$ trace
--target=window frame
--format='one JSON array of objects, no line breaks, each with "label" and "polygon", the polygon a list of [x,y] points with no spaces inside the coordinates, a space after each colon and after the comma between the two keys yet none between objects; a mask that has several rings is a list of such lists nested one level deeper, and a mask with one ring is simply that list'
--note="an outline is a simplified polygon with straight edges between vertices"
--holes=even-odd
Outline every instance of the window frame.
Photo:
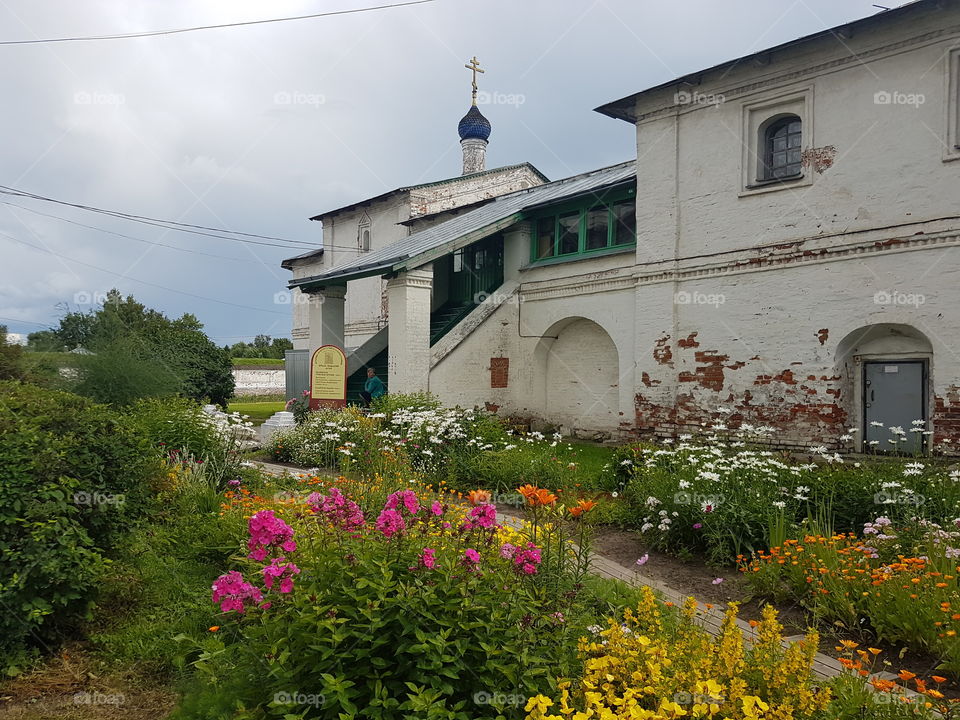
[{"label": "window frame", "polygon": [[[802,158],[798,158],[796,163],[790,162],[789,155],[791,148],[789,143],[791,136],[799,135],[800,139],[799,151],[802,155],[804,133],[802,119],[794,113],[771,116],[760,127],[758,141],[758,183],[767,182],[781,182],[803,178]],[[777,176],[776,171],[779,167],[773,163],[773,156],[779,152],[774,146],[776,135],[781,129],[786,129],[786,145],[783,152],[787,153],[787,159],[783,167],[794,165],[798,168],[796,172]],[[792,132],[790,128],[794,123],[798,123],[801,127],[797,133]],[[759,152],[762,145],[762,154]]]},{"label": "window frame", "polygon": [[947,75],[945,81],[946,142],[943,157],[943,162],[960,160],[960,46],[951,49],[947,56]]},{"label": "window frame", "polygon": [[[636,204],[636,188],[629,188],[604,193],[600,193],[558,204],[531,214],[524,218],[531,221],[530,263],[532,265],[599,256],[636,247],[636,224],[629,242],[617,243],[617,233],[620,224],[618,215],[614,208],[622,204]],[[587,214],[602,207],[606,209],[606,244],[602,247],[588,249],[586,245],[587,233]],[[577,214],[577,245],[576,250],[560,254],[561,228],[561,218],[573,215]],[[541,223],[549,218],[553,219],[554,230],[553,235],[552,254],[544,256],[540,256]],[[636,212],[634,208],[634,220],[636,223]]]},{"label": "window frame", "polygon": [[802,141],[801,154],[805,148],[816,147],[813,104],[813,84],[805,84],[754,95],[752,99],[741,104],[741,182],[738,198],[813,185],[815,173],[802,168],[800,174],[786,178],[764,180],[763,169],[765,162],[763,142],[763,131],[775,120],[790,115],[796,116],[801,122]]}]

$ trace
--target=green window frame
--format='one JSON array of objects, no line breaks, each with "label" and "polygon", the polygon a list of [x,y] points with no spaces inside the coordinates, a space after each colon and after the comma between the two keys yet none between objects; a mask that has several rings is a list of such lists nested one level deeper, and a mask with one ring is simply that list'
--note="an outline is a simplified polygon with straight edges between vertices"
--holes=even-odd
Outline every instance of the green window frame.
[{"label": "green window frame", "polygon": [[636,245],[636,205],[635,189],[626,191],[604,196],[596,196],[555,206],[530,217],[533,225],[533,235],[531,243],[531,264],[556,259],[571,259],[581,256],[586,257]]}]

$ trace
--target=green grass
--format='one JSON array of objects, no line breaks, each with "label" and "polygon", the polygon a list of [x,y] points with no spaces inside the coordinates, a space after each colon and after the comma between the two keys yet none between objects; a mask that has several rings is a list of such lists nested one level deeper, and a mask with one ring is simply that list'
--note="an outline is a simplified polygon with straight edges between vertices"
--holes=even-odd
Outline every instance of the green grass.
[{"label": "green grass", "polygon": [[276,358],[245,358],[236,357],[232,359],[232,365],[237,366],[264,365],[275,365],[283,368],[285,362],[284,359]]},{"label": "green grass", "polygon": [[228,412],[238,412],[242,415],[248,415],[250,420],[256,425],[260,425],[267,419],[275,413],[284,410],[285,406],[285,402],[281,401],[257,402],[236,402],[230,401],[228,408]]}]

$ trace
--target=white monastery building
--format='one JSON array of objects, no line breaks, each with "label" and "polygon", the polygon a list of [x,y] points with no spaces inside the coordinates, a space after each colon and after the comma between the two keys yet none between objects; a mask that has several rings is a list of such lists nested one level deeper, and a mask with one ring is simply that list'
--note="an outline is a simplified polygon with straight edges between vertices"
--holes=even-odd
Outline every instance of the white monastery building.
[{"label": "white monastery building", "polygon": [[283,262],[294,274],[289,286],[311,301],[294,304],[294,342],[299,349],[334,343],[347,348],[349,372],[359,378],[367,365],[384,368],[390,392],[431,391],[444,401],[555,424],[568,433],[598,437],[673,437],[716,422],[773,426],[780,446],[884,449],[893,425],[947,453],[960,452],[960,70],[960,4],[955,0],[920,1],[718,65],[603,105],[598,112],[636,126],[637,159],[552,182],[527,163],[486,171],[483,158],[492,127],[474,103],[459,125],[465,172],[458,178],[404,188],[311,218],[323,222],[323,250]]}]

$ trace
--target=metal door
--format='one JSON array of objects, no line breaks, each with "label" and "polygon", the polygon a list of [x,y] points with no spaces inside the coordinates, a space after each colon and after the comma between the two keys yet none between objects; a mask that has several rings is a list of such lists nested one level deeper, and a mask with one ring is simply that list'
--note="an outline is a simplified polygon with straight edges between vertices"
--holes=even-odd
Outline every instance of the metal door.
[{"label": "metal door", "polygon": [[[888,452],[895,449],[907,452],[916,452],[922,450],[924,436],[917,432],[911,432],[914,420],[926,420],[925,361],[864,362],[864,436],[866,441],[880,441],[872,446],[868,444],[865,448],[880,452]],[[907,435],[896,446],[888,441],[898,437],[888,429],[894,427],[900,427]],[[880,423],[883,427],[876,426],[871,423]]]}]

